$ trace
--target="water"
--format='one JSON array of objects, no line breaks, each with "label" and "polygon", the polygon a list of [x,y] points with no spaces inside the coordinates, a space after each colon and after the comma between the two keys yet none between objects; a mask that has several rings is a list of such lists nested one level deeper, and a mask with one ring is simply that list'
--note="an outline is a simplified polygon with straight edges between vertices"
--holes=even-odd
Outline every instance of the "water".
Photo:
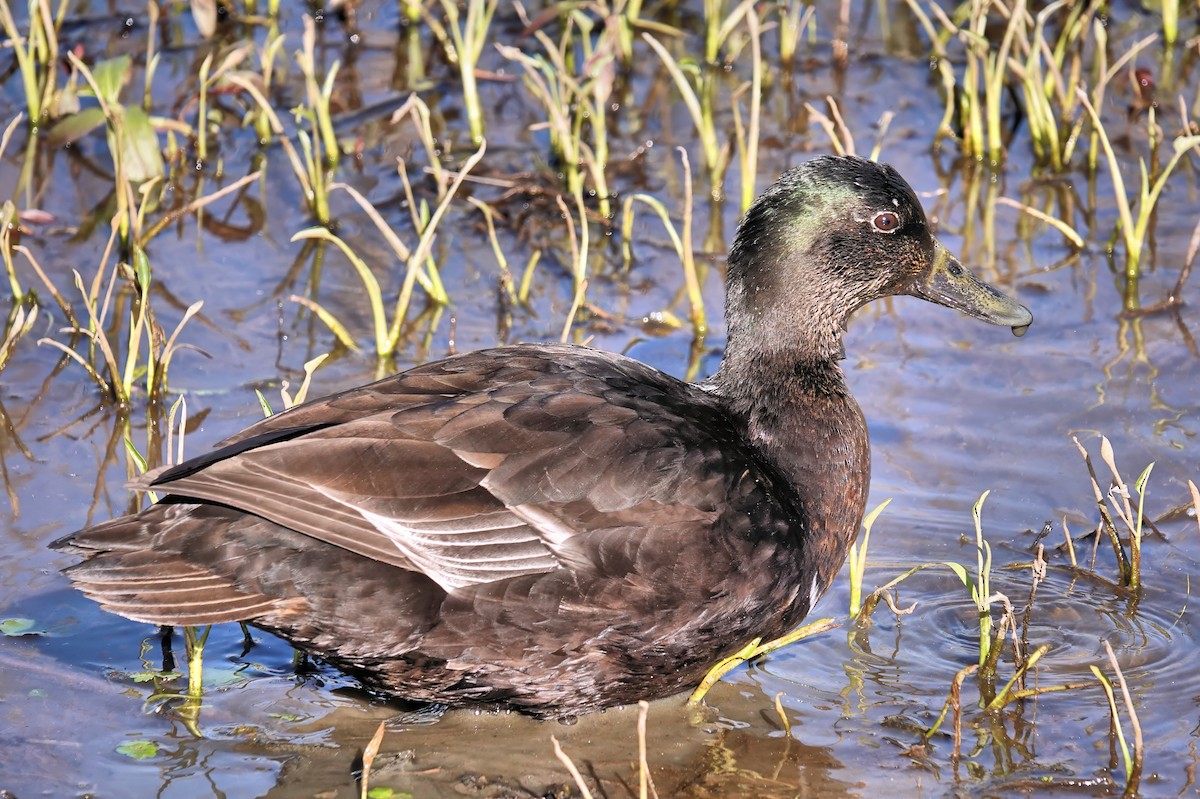
[{"label": "water", "polygon": [[[868,589],[929,561],[976,562],[971,507],[985,489],[984,529],[996,559],[995,589],[1011,599],[1028,645],[1051,644],[1027,686],[1083,685],[984,715],[974,677],[963,683],[963,754],[955,767],[949,721],[927,746],[921,734],[939,714],[955,674],[977,658],[977,624],[966,588],[946,569],[930,569],[901,583],[898,601],[911,615],[878,609],[868,629],[845,625],[733,673],[709,696],[710,714],[694,719],[675,697],[651,707],[648,760],[662,796],[1107,795],[1124,777],[1112,753],[1108,704],[1089,667],[1111,674],[1103,642],[1110,642],[1128,680],[1145,736],[1144,796],[1174,796],[1194,790],[1200,685],[1190,583],[1200,553],[1194,516],[1171,513],[1144,545],[1145,591],[1139,599],[1116,589],[1112,550],[1102,542],[1094,572],[1071,570],[1063,544],[1063,518],[1077,537],[1096,525],[1091,483],[1071,437],[1087,445],[1107,488],[1097,435],[1108,435],[1127,482],[1154,461],[1146,507],[1152,520],[1189,503],[1186,481],[1200,479],[1195,455],[1200,364],[1191,336],[1200,324],[1196,303],[1133,321],[1121,318],[1120,281],[1103,247],[1116,218],[1106,176],[1032,180],[1028,141],[1019,132],[1005,169],[993,175],[928,150],[942,105],[902,3],[853,16],[849,69],[836,71],[828,53],[837,14],[824,17],[795,74],[773,79],[765,95],[760,189],[784,169],[830,147],[802,109],[834,92],[864,151],[883,110],[897,112],[882,151],[921,194],[945,244],[1032,309],[1036,322],[1023,340],[916,300],[898,299],[863,310],[850,326],[845,370],[871,426],[874,462],[871,504],[893,497],[872,538]],[[453,712],[435,723],[363,694],[349,679],[323,667],[297,668],[287,644],[258,632],[248,653],[236,624],[215,629],[206,649],[204,705],[194,730],[167,694],[183,686],[149,679],[163,664],[162,643],[153,629],[106,614],[68,588],[57,571],[71,560],[45,548],[53,538],[131,509],[118,415],[79,368],[37,338],[65,339],[60,311],[43,315],[0,376],[0,472],[9,501],[0,516],[0,617],[16,635],[0,636],[0,786],[20,796],[357,796],[354,761],[382,720],[388,730],[372,784],[418,795],[538,796],[570,781],[551,749],[551,735],[615,796],[636,784],[636,709],[609,711],[566,726],[505,714]],[[334,348],[331,335],[286,298],[312,292],[368,347],[370,315],[354,270],[332,250],[319,265],[291,235],[307,226],[301,194],[280,149],[269,148],[262,184],[168,228],[150,247],[156,289],[151,303],[168,333],[195,299],[206,303],[182,338],[204,352],[180,351],[171,367],[170,386],[188,397],[188,452],[197,453],[258,418],[257,387],[278,407],[279,381],[299,382],[305,360]],[[458,202],[436,250],[453,307],[414,326],[400,350],[400,367],[500,341],[557,339],[572,298],[557,207],[542,194],[520,192],[500,205],[499,241],[518,276],[533,246],[546,246],[529,309],[499,314],[495,262],[478,212]],[[357,46],[332,17],[321,30],[323,58],[343,60],[336,101],[340,137],[363,140],[361,159],[346,158],[340,176],[369,196],[412,243],[394,158],[424,162],[410,126],[385,122],[411,89],[422,89],[458,153],[468,150],[453,71],[436,51],[428,56],[429,81],[406,77],[407,41],[394,7],[369,3],[359,8]],[[681,270],[657,219],[643,212],[635,229],[633,270],[624,274],[616,240],[601,238],[587,300],[607,315],[586,325],[593,346],[623,351],[679,376],[688,370],[689,333],[646,333],[640,320],[667,309],[686,319]],[[59,289],[69,290],[73,267],[90,281],[105,245],[104,202],[112,186],[103,139],[98,134],[66,150],[40,149],[31,204],[55,216],[24,239]],[[677,144],[699,151],[684,109],[666,100],[667,79],[648,57],[639,61],[614,120],[610,178],[618,192],[645,191],[681,207]],[[546,133],[527,130],[540,113],[518,82],[483,82],[489,141],[485,174],[523,186],[548,187]],[[1186,162],[1163,195],[1141,289],[1146,303],[1165,297],[1177,279],[1196,217],[1196,175]],[[188,19],[178,15],[163,31],[158,103],[166,110],[187,98],[205,48]],[[388,298],[404,278],[373,228],[343,194],[334,194],[338,231],[376,270]],[[1068,195],[1090,247],[1074,256],[1057,235],[990,203],[1002,195],[1035,205]],[[313,392],[328,393],[374,375],[372,357],[341,352],[317,372]],[[713,325],[699,371],[715,368],[722,340],[720,253],[711,253],[703,289]],[[722,205],[697,201],[697,242],[727,242],[739,214],[733,198]],[[253,134],[227,122],[217,139],[228,180],[251,171]],[[1112,10],[1115,53],[1154,27],[1134,6]],[[1046,521],[1049,570],[1029,610],[1031,545]],[[849,591],[843,577],[823,600],[817,613],[844,619]],[[139,398],[131,412],[132,441],[144,450],[153,417]],[[15,186],[24,142],[20,131],[0,166],[0,183]],[[222,183],[208,172],[182,179],[181,203]],[[1122,155],[1131,181],[1145,128],[1130,126]],[[7,120],[23,102],[19,79],[10,74],[0,103]],[[144,50],[145,28],[136,26],[104,54]],[[502,8],[493,36],[515,42],[522,26]],[[97,42],[106,20],[71,27],[70,42]],[[285,10],[286,53],[299,46],[300,10]],[[1195,64],[1183,63],[1174,89],[1194,95]],[[294,73],[276,107],[288,108],[301,97]],[[1130,90],[1118,81],[1110,90],[1117,118]],[[1139,62],[1163,74],[1162,54],[1150,50]],[[488,50],[483,70],[515,70]],[[484,186],[476,195],[494,201],[507,189]],[[1001,685],[1014,668],[1007,649],[1000,665]],[[1092,543],[1078,541],[1078,559],[1086,567]],[[742,63],[723,79],[745,79]],[[737,167],[726,189],[737,198]]]}]

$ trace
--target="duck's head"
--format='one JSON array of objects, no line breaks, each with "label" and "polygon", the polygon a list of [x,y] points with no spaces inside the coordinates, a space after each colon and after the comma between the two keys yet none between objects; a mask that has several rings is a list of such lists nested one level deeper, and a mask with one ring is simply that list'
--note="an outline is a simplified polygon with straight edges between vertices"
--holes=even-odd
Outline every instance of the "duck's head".
[{"label": "duck's head", "polygon": [[788,171],[756,200],[739,226],[730,254],[727,299],[730,355],[740,348],[788,350],[793,357],[838,358],[841,352],[841,336],[849,316],[866,303],[890,295],[914,295],[993,324],[1011,327],[1018,336],[1033,322],[1029,310],[972,274],[933,235],[919,199],[895,169],[858,157],[820,157]]}]

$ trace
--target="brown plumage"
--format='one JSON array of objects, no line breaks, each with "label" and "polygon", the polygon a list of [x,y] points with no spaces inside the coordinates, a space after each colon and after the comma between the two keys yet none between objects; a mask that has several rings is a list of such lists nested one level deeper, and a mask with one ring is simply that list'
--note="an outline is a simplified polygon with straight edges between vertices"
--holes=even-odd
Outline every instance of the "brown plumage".
[{"label": "brown plumage", "polygon": [[800,622],[833,579],[861,522],[870,475],[866,426],[838,367],[845,321],[864,302],[909,292],[1016,329],[1032,321],[1026,310],[973,277],[932,238],[917,198],[894,170],[855,158],[824,158],[791,171],[757,201],[741,225],[730,257],[727,352],[720,371],[704,384],[690,385],[626,357],[566,345],[523,345],[460,355],[301,406],[252,426],[213,452],[143,479],[165,499],[141,513],[94,526],[55,543],[84,558],[66,572],[79,588],[111,611],[149,623],[184,625],[246,620],[283,636],[383,690],[411,699],[449,703],[498,702],[541,716],[562,716],[673,693],[695,684],[713,663],[756,637],[775,638]]}]

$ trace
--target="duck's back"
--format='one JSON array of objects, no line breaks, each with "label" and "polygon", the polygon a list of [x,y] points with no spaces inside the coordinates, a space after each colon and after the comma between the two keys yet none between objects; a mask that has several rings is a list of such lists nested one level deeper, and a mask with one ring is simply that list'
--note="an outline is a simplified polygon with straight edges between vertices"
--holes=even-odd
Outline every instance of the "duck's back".
[{"label": "duck's back", "polygon": [[624,357],[581,348],[539,345],[512,347],[457,356],[294,409],[253,426],[212,453],[152,476],[149,482],[167,498],[146,511],[76,533],[61,542],[88,556],[68,572],[84,591],[122,615],[159,624],[196,624],[243,619],[277,632],[396,695],[439,702],[501,701],[541,715],[564,715],[672,692],[695,682],[714,661],[755,637],[777,635],[801,619],[820,592],[808,541],[812,508],[746,440],[745,421],[728,412],[716,396]]}]

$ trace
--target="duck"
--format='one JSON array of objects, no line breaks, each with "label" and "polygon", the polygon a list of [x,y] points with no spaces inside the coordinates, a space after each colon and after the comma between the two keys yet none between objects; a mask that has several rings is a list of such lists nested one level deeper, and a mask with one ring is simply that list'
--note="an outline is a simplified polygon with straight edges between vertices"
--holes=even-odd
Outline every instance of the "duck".
[{"label": "duck", "polygon": [[241,621],[269,631],[391,697],[442,706],[484,705],[561,719],[688,690],[716,663],[756,639],[774,639],[799,625],[835,579],[863,519],[870,475],[868,428],[840,367],[846,323],[862,305],[893,295],[913,295],[1020,334],[1033,322],[1030,310],[972,273],[938,241],[914,190],[894,168],[859,157],[824,155],[788,170],[752,204],[737,228],[726,275],[727,338],[719,368],[703,382],[689,383],[626,356],[573,345],[527,343],[455,355],[304,404],[258,422],[199,457],[145,474],[133,487],[162,496],[145,510],[77,531],[51,544],[77,560],[63,570],[72,584],[108,611],[151,625],[192,626]]}]

